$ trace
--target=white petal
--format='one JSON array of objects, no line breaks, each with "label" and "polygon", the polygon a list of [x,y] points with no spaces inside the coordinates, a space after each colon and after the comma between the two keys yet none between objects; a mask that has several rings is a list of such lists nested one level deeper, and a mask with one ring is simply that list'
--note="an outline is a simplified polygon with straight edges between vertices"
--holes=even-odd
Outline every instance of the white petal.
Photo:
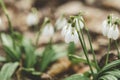
[{"label": "white petal", "polygon": [[66,43],[70,43],[71,41],[71,37],[72,39],[71,35],[71,31],[68,31],[65,35],[65,41]]},{"label": "white petal", "polygon": [[68,24],[64,27],[63,28],[61,32],[62,36],[66,36],[65,35],[70,29],[71,31],[71,24]]},{"label": "white petal", "polygon": [[74,43],[78,43],[79,40],[78,35],[76,29],[74,32]]},{"label": "white petal", "polygon": [[66,34],[68,25],[64,26],[61,32],[62,36],[66,36],[64,35]]},{"label": "white petal", "polygon": [[108,38],[112,38],[113,36],[113,32],[114,30],[112,25],[109,29],[107,36]]},{"label": "white petal", "polygon": [[113,38],[114,40],[118,39],[119,35],[119,31],[117,26],[116,26],[114,31],[113,32]]},{"label": "white petal", "polygon": [[52,37],[54,34],[54,29],[52,25],[53,24],[48,23],[50,24],[46,24],[44,28],[43,27],[42,35],[45,36]]},{"label": "white petal", "polygon": [[27,16],[26,23],[30,26],[34,25],[38,23],[38,19],[37,15],[36,15],[32,13],[31,13]]},{"label": "white petal", "polygon": [[65,42],[68,43],[72,42],[77,43],[78,43],[79,40],[77,32],[75,29],[76,28],[73,28],[69,29],[70,30],[66,33],[65,38]]},{"label": "white petal", "polygon": [[103,20],[102,28],[102,32],[104,36],[108,36],[107,35],[109,29],[106,19],[104,22]]}]

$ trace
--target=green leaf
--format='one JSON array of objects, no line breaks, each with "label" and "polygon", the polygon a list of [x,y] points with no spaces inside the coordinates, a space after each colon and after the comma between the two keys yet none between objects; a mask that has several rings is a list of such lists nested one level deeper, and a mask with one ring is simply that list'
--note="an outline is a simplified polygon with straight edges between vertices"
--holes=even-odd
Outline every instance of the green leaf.
[{"label": "green leaf", "polygon": [[4,64],[0,72],[0,79],[3,80],[10,80],[10,79],[14,73],[17,68],[19,64],[20,63],[17,62],[13,63],[8,63]]},{"label": "green leaf", "polygon": [[68,48],[68,54],[75,54],[75,47],[76,49],[75,44],[74,42],[70,42]]},{"label": "green leaf", "polygon": [[83,75],[77,74],[76,74],[74,75],[73,75],[64,79],[65,80],[91,80]]},{"label": "green leaf", "polygon": [[[20,59],[21,55],[20,47],[15,44],[13,44],[13,40],[12,39],[9,35],[1,34],[1,37],[3,48],[5,51],[7,55],[7,57],[8,57],[13,61],[18,61]],[[14,48],[14,46],[15,46],[15,47]]]},{"label": "green leaf", "polygon": [[105,75],[101,77],[97,80],[118,80],[115,76],[111,75]]},{"label": "green leaf", "polygon": [[105,72],[105,74],[109,74],[114,76],[118,78],[120,78],[120,70],[117,70],[116,68],[116,70]]},{"label": "green leaf", "polygon": [[[76,55],[69,55],[69,59],[74,63],[88,63],[86,59],[83,58]],[[89,62],[91,63],[94,68],[95,66],[94,62]]]},{"label": "green leaf", "polygon": [[104,72],[105,71],[109,70],[110,69],[119,65],[120,65],[120,60],[116,60],[112,62],[103,67],[100,71],[99,74]]},{"label": "green leaf", "polygon": [[50,63],[55,55],[56,54],[53,48],[52,49],[52,45],[48,44],[50,45],[46,46],[45,50],[43,51],[42,60],[40,64],[41,64],[40,70],[43,72],[47,67]]},{"label": "green leaf", "polygon": [[36,62],[35,48],[30,41],[31,40],[26,39],[28,38],[23,38],[22,45],[23,43],[23,48],[25,52],[24,51],[25,55],[25,67],[28,68],[34,67],[34,66]]},{"label": "green leaf", "polygon": [[37,71],[36,72],[34,68],[22,68],[23,71],[27,71],[26,72],[36,76],[40,76],[42,73]]},{"label": "green leaf", "polygon": [[88,63],[86,62],[88,61],[83,58],[76,55],[69,55],[69,59],[74,63],[78,63],[82,62],[83,63]]}]

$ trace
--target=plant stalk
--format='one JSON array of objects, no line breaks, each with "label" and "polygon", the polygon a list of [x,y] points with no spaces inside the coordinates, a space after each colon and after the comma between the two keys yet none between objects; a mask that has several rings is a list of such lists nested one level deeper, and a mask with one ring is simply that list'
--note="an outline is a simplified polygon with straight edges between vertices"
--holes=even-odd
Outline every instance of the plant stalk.
[{"label": "plant stalk", "polygon": [[115,44],[117,49],[118,55],[118,59],[120,59],[120,54],[117,41],[115,39]]},{"label": "plant stalk", "polygon": [[96,67],[99,72],[100,69],[99,67],[98,64],[95,54],[94,50],[92,46],[92,42],[91,39],[90,34],[87,28],[85,28],[85,29],[87,33],[88,38],[90,47],[93,55],[93,59],[95,62]]},{"label": "plant stalk", "polygon": [[79,40],[81,44],[86,58],[90,68],[91,72],[94,78],[94,73],[92,67],[92,66],[88,57],[88,53],[86,48],[83,43],[80,35],[78,29],[77,31],[79,38]]},{"label": "plant stalk", "polygon": [[106,61],[105,65],[109,64],[108,63],[109,57],[109,53],[110,49],[111,39],[109,39],[108,49],[107,52]]}]

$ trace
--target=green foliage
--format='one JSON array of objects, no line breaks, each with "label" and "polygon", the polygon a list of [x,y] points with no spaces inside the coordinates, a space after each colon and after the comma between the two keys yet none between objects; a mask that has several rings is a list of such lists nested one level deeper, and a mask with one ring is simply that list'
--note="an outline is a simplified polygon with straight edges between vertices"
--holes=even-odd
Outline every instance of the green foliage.
[{"label": "green foliage", "polygon": [[68,54],[75,54],[75,47],[76,49],[75,44],[74,42],[70,42],[68,48]]},{"label": "green foliage", "polygon": [[118,80],[115,76],[111,75],[105,75],[103,76],[99,79],[97,80]]},{"label": "green foliage", "polygon": [[90,79],[83,75],[77,74],[75,74],[71,76],[64,79],[65,80],[90,80]]},{"label": "green foliage", "polygon": [[45,50],[43,51],[42,60],[40,64],[41,64],[40,69],[42,72],[45,70],[52,60],[56,53],[55,53],[54,49],[53,49],[51,44],[47,45],[49,46],[46,46]]},{"label": "green foliage", "polygon": [[[79,56],[75,55],[69,55],[69,59],[74,63],[88,63],[87,60]],[[94,62],[90,62],[90,63],[94,68],[95,66]]]},{"label": "green foliage", "polygon": [[116,60],[112,62],[103,67],[98,74],[101,74],[106,71],[119,65],[120,65],[120,60]]},{"label": "green foliage", "polygon": [[21,54],[20,47],[15,44],[14,43],[12,38],[11,37],[11,36],[5,34],[1,34],[1,38],[3,47],[6,53],[8,58],[13,61],[19,61],[21,56]]},{"label": "green foliage", "polygon": [[22,70],[27,72],[28,73],[36,76],[40,76],[42,73],[38,71],[37,71],[33,68],[22,68]]},{"label": "green foliage", "polygon": [[97,80],[119,80],[120,78],[120,70],[117,69],[115,70],[105,72],[103,76],[102,76]]},{"label": "green foliage", "polygon": [[83,58],[76,55],[69,55],[69,59],[74,63],[82,63],[80,62],[84,63],[88,63],[86,62],[88,61]]},{"label": "green foliage", "polygon": [[10,80],[12,75],[13,75],[15,71],[19,65],[19,63],[17,62],[13,62],[15,63],[8,63],[4,64],[0,72],[0,80]]},{"label": "green foliage", "polygon": [[[114,70],[116,66],[120,65],[120,60],[115,60],[117,61],[114,61],[108,64],[101,69],[100,72],[97,73],[96,78],[96,79],[103,80],[116,80],[116,78],[120,78],[119,75],[120,77],[120,71],[117,69],[118,70]],[[109,79],[109,77],[110,76],[113,78]]]},{"label": "green foliage", "polygon": [[29,68],[34,67],[34,66],[36,62],[35,48],[30,41],[29,39],[28,41],[28,39],[24,37],[23,41],[22,42],[23,47],[25,55],[25,63],[24,64],[26,68]]}]

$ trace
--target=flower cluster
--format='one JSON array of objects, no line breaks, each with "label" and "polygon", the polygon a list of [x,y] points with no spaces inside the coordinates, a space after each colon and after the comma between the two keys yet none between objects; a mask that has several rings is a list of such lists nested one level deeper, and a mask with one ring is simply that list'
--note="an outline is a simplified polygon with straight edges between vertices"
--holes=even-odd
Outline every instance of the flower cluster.
[{"label": "flower cluster", "polygon": [[118,25],[116,22],[117,18],[110,15],[109,17],[108,15],[108,19],[103,21],[103,26],[102,31],[103,35],[108,37],[109,39],[113,39],[114,40],[118,39],[119,36],[119,32]]},{"label": "flower cluster", "polygon": [[72,42],[77,43],[78,43],[79,40],[78,33],[80,30],[81,29],[85,28],[84,27],[84,25],[83,21],[84,21],[82,16],[74,16],[72,17],[71,17],[66,26],[63,27],[62,32],[61,32],[64,37],[65,37],[65,42],[68,43]]}]

